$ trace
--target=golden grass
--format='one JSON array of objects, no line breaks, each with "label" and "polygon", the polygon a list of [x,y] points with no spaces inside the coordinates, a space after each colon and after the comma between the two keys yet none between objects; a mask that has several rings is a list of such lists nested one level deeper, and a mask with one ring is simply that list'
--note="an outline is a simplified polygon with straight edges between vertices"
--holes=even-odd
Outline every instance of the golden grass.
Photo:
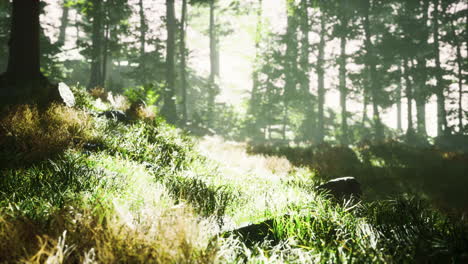
[{"label": "golden grass", "polygon": [[92,125],[90,117],[83,111],[57,104],[53,104],[45,111],[39,111],[37,107],[33,105],[20,105],[9,109],[0,121],[0,143],[11,151],[20,152],[24,154],[26,159],[34,159],[47,156],[65,149],[72,145],[89,140],[92,136]]}]

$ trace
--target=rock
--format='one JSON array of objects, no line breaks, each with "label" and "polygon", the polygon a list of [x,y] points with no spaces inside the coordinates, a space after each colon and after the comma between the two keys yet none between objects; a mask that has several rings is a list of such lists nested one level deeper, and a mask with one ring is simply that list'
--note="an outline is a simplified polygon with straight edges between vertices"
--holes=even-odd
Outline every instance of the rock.
[{"label": "rock", "polygon": [[223,233],[222,236],[227,237],[232,235],[238,238],[244,242],[246,246],[250,248],[257,244],[261,243],[267,240],[275,243],[275,240],[273,232],[273,227],[274,219],[268,219],[262,222],[254,224],[249,224],[245,226],[229,231]]},{"label": "rock", "polygon": [[65,105],[69,107],[73,107],[75,104],[75,98],[71,90],[65,83],[62,82],[58,84],[58,91],[61,98],[61,99]]},{"label": "rock", "polygon": [[129,120],[127,116],[123,111],[117,110],[109,110],[107,111],[101,112],[101,113],[97,115],[100,117],[104,116],[109,119],[114,119],[112,120],[118,121],[125,122]]},{"label": "rock", "polygon": [[316,190],[319,191],[327,192],[331,195],[336,199],[340,201],[351,198],[352,197],[356,198],[360,198],[362,194],[360,183],[353,177],[343,177],[341,178],[333,179],[317,187]]}]

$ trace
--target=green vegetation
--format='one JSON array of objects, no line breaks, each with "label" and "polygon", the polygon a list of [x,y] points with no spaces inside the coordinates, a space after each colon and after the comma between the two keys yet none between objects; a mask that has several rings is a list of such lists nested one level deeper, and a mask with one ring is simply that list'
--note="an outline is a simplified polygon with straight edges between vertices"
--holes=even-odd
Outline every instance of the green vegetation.
[{"label": "green vegetation", "polygon": [[[25,105],[10,109],[5,119],[15,121],[2,123],[2,136],[8,144],[2,144],[2,165],[0,183],[0,261],[6,263],[19,261],[30,263],[42,262],[63,263],[75,262],[122,263],[218,263],[257,262],[326,263],[348,262],[371,263],[440,261],[458,263],[467,260],[468,223],[456,214],[447,214],[429,204],[420,196],[409,198],[404,197],[373,201],[372,192],[366,189],[363,202],[338,204],[315,192],[314,187],[328,175],[358,172],[371,179],[379,176],[366,174],[373,168],[405,168],[412,164],[409,157],[403,156],[408,165],[394,157],[384,157],[383,146],[363,146],[358,157],[353,150],[326,146],[300,150],[276,149],[278,153],[289,153],[291,162],[271,152],[268,156],[247,153],[246,145],[226,142],[217,137],[192,138],[158,118],[144,121],[134,119],[125,123],[88,114],[83,110],[54,106],[44,110]],[[257,223],[269,219],[265,235],[254,240],[224,233],[250,222]],[[73,138],[72,144],[44,152],[42,146],[55,138],[60,141],[65,136]],[[33,119],[39,122],[37,133],[18,128],[32,126]],[[307,164],[306,153],[312,154],[313,165]],[[266,152],[267,148],[257,146],[256,150]],[[17,142],[28,142],[26,149]],[[364,186],[375,183],[363,180]],[[412,149],[404,149],[409,156]],[[333,167],[337,159],[342,162]]]}]

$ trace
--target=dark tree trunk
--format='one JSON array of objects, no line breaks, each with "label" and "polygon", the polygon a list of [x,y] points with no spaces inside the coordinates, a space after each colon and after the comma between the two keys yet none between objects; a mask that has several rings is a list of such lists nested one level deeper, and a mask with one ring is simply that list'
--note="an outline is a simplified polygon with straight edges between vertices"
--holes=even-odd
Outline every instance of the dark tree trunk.
[{"label": "dark tree trunk", "polygon": [[92,12],[93,16],[92,31],[92,56],[91,61],[92,59],[91,65],[90,80],[88,86],[90,89],[95,87],[101,85],[102,75],[102,46],[101,48],[102,42],[102,11],[101,13],[102,5],[102,0],[93,0],[93,7]]},{"label": "dark tree trunk", "polygon": [[455,30],[454,21],[450,19],[450,24],[452,32],[453,41],[453,45],[455,45],[456,51],[457,76],[458,82],[458,134],[462,134],[464,129],[463,118],[464,113],[463,108],[463,102],[462,104],[463,98],[463,58],[461,52],[461,45]]},{"label": "dark tree trunk", "polygon": [[177,119],[177,114],[176,109],[175,98],[175,30],[176,26],[175,19],[174,0],[166,0],[167,24],[167,41],[166,64],[166,86],[164,94],[163,93],[164,104],[161,110],[161,113],[166,119],[169,123],[176,123]]},{"label": "dark tree trunk", "polygon": [[[429,93],[427,89],[426,83],[427,79],[427,64],[425,56],[418,54],[417,63],[418,74],[417,75],[417,93],[414,98],[415,98],[417,110],[417,133],[423,136],[427,136],[426,125],[426,100]],[[423,13],[421,26],[420,33],[421,38],[420,41],[422,48],[428,46],[428,28],[427,30],[428,12],[429,4],[428,0],[424,0],[422,7],[422,13]]]},{"label": "dark tree trunk", "polygon": [[402,100],[401,102],[402,94],[402,80],[403,74],[402,70],[401,65],[398,65],[398,70],[399,74],[397,86],[397,128],[398,132],[401,132],[402,130]]},{"label": "dark tree trunk", "polygon": [[40,78],[40,43],[39,39],[40,29],[39,17],[40,11],[40,7],[39,0],[14,0],[13,5],[12,25],[11,29],[9,47],[9,57],[7,69],[7,73],[9,77],[15,80],[35,80]]},{"label": "dark tree trunk", "polygon": [[405,57],[403,67],[404,65],[404,75],[406,88],[407,106],[407,136],[411,136],[414,134],[413,123],[412,102],[413,98],[412,89],[411,85],[412,86],[409,75],[408,61],[407,57],[406,59]]},{"label": "dark tree trunk", "polygon": [[378,141],[383,140],[384,136],[382,123],[381,122],[379,110],[378,105],[378,96],[377,96],[379,89],[378,90],[379,85],[376,76],[377,76],[375,58],[373,52],[373,46],[371,38],[370,25],[370,18],[369,20],[371,4],[369,0],[366,3],[365,15],[363,21],[364,25],[365,37],[366,59],[366,63],[368,66],[368,83],[372,98],[373,114],[373,121],[375,133],[375,139]]},{"label": "dark tree trunk", "polygon": [[182,121],[185,125],[188,119],[187,104],[187,92],[186,69],[186,44],[185,40],[186,32],[186,28],[187,6],[187,0],[182,0],[181,22],[180,27],[181,27],[180,32],[180,57],[181,55],[180,62],[180,77],[182,96],[181,106],[182,108]]},{"label": "dark tree trunk", "polygon": [[10,35],[8,64],[6,72],[0,77],[0,104],[11,104],[35,101],[40,104],[45,104],[52,100],[58,99],[58,94],[52,93],[52,86],[40,72],[40,25],[39,21],[40,9],[40,0],[14,0],[12,4],[12,14]]},{"label": "dark tree trunk", "polygon": [[63,46],[66,40],[66,30],[68,26],[69,8],[66,4],[65,0],[62,4],[63,11],[62,12],[61,22],[59,30],[58,43]]},{"label": "dark tree trunk", "polygon": [[439,36],[439,10],[440,0],[435,0],[434,3],[433,33],[434,43],[434,49],[436,73],[436,86],[437,108],[437,135],[441,136],[446,133],[447,124],[445,104],[445,100],[443,82],[442,71],[440,59]]},{"label": "dark tree trunk", "polygon": [[318,121],[317,142],[319,143],[323,142],[325,134],[324,127],[324,112],[325,98],[324,75],[324,68],[325,44],[326,46],[325,37],[326,32],[325,23],[325,16],[322,11],[322,13],[320,16],[320,40],[318,48],[318,57],[316,69],[318,77]]}]

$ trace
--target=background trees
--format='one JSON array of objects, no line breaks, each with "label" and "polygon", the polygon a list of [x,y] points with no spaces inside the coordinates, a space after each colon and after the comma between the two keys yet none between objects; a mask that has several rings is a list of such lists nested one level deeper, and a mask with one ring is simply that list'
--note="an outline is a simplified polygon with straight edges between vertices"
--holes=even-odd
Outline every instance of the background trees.
[{"label": "background trees", "polygon": [[[67,80],[84,84],[90,89],[103,87],[116,93],[124,93],[133,100],[139,98],[157,106],[168,120],[184,124],[191,121],[223,133],[237,127],[229,134],[240,139],[273,140],[301,143],[337,142],[344,145],[353,144],[364,138],[377,140],[404,135],[408,138],[426,139],[428,132],[433,136],[431,117],[437,116],[436,134],[466,133],[466,81],[467,77],[466,4],[458,0],[382,1],[378,0],[338,1],[283,0],[272,22],[268,0],[246,2],[230,0],[157,1],[153,3],[146,0],[67,0],[54,2],[59,8],[57,23],[42,22],[46,27],[46,34],[27,34],[31,43],[41,42],[40,53],[37,48],[24,53],[13,50],[10,63],[2,59],[0,67],[12,69],[28,60],[27,68],[22,68],[18,76],[38,75],[38,53],[42,67],[42,73],[53,80]],[[256,51],[249,54],[252,64],[242,68],[250,68],[250,78],[245,83],[250,93],[244,103],[238,103],[237,110],[229,106],[234,98],[226,98],[222,95],[231,88],[225,81],[236,74],[232,71],[223,73],[222,63],[228,66],[237,63],[224,58],[227,48],[237,44],[224,41],[231,35],[240,36],[241,32],[249,32],[251,48],[245,45],[240,49]],[[0,12],[0,54],[6,55],[12,5],[2,1]],[[206,55],[207,70],[202,72],[199,52]],[[242,17],[252,20],[248,26],[232,23]],[[42,5],[47,9],[55,4],[47,2]]]}]

